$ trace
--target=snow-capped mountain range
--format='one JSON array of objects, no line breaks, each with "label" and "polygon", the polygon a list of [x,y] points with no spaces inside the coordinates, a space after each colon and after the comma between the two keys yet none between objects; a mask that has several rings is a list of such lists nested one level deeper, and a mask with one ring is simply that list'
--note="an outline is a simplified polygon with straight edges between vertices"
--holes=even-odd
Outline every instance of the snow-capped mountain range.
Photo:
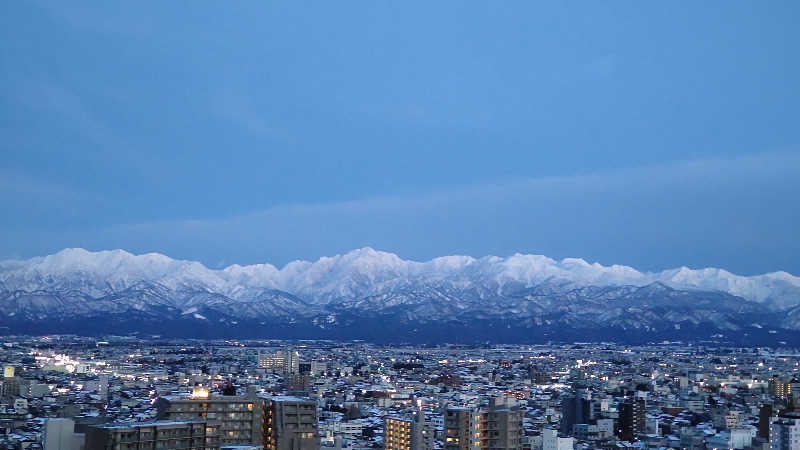
[{"label": "snow-capped mountain range", "polygon": [[[518,254],[507,257],[446,256],[423,262],[404,260],[394,254],[363,248],[341,255],[321,258],[315,262],[294,261],[279,269],[271,264],[233,265],[221,270],[210,269],[198,262],[173,259],[158,253],[134,255],[122,250],[91,252],[81,249],[67,249],[52,255],[25,260],[0,262],[0,324],[10,332],[84,332],[133,331],[162,333],[177,330],[184,335],[188,324],[200,335],[224,333],[297,337],[339,337],[382,321],[398,328],[385,331],[405,335],[421,334],[455,328],[478,337],[491,330],[473,333],[471,325],[490,326],[496,333],[500,325],[515,337],[549,335],[559,330],[581,330],[576,338],[600,330],[622,330],[622,334],[638,333],[685,334],[694,329],[737,331],[766,329],[789,330],[800,329],[800,278],[783,271],[754,276],[741,276],[716,268],[694,270],[685,267],[657,272],[641,272],[629,266],[605,266],[570,257],[559,261],[544,256]],[[353,338],[368,337],[378,330],[354,334]]]}]

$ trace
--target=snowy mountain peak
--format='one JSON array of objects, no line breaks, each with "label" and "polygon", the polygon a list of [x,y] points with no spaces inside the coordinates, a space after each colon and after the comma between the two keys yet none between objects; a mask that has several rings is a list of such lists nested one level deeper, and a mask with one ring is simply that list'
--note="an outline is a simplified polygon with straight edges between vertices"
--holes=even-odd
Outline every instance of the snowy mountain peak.
[{"label": "snowy mountain peak", "polygon": [[766,278],[783,281],[799,287],[800,287],[800,277],[794,276],[787,272],[783,271],[776,271],[762,275]]},{"label": "snowy mountain peak", "polygon": [[718,268],[691,269],[685,266],[660,272],[641,272],[629,266],[619,265],[605,266],[578,258],[564,258],[560,262],[546,256],[517,253],[508,257],[489,256],[478,259],[468,256],[443,256],[424,262],[404,260],[395,254],[365,247],[330,257],[322,257],[315,261],[294,261],[279,269],[270,264],[232,265],[221,270],[212,270],[198,262],[173,259],[158,253],[135,255],[123,250],[114,250],[93,252],[78,248],[65,249],[52,255],[21,261],[0,261],[0,281],[8,289],[30,289],[43,286],[91,285],[95,293],[111,288],[119,290],[143,281],[157,283],[168,287],[191,286],[233,295],[243,295],[257,288],[275,289],[301,296],[314,303],[325,303],[332,298],[358,298],[373,295],[390,287],[424,285],[448,280],[453,283],[501,287],[509,285],[530,287],[548,283],[564,286],[645,286],[658,281],[671,288],[720,291],[754,301],[785,307],[800,304],[800,278],[783,271],[755,276],[740,276]]},{"label": "snowy mountain peak", "polygon": [[328,264],[332,266],[343,266],[355,269],[365,273],[372,271],[382,271],[395,269],[404,270],[408,263],[392,253],[377,251],[369,247],[365,247],[359,249],[353,250],[345,254],[332,257],[323,257],[318,260],[317,264],[324,265]]},{"label": "snowy mountain peak", "polygon": [[561,264],[565,266],[577,266],[586,267],[591,265],[583,259],[581,258],[566,258],[562,259]]},{"label": "snowy mountain peak", "polygon": [[[578,258],[553,259],[542,255],[516,254],[506,257],[443,256],[423,262],[405,260],[394,254],[367,247],[313,261],[295,261],[278,268],[270,264],[232,265],[218,271],[197,262],[178,260],[156,253],[136,255],[120,250],[94,252],[68,248],[52,255],[25,260],[0,262],[0,329],[16,333],[152,333],[191,336],[314,338],[428,339],[505,340],[556,339],[696,339],[731,332],[749,342],[754,320],[767,341],[800,334],[800,279],[783,271],[745,278],[715,267],[696,270],[685,267],[657,272],[641,272],[629,266],[601,264]],[[771,327],[787,334],[773,336]]]},{"label": "snowy mountain peak", "polygon": [[452,256],[448,256],[438,257],[431,260],[427,264],[432,271],[449,272],[461,270],[467,266],[473,264],[477,261],[474,257],[459,255],[454,255]]},{"label": "snowy mountain peak", "polygon": [[52,274],[88,271],[109,275],[120,272],[135,272],[141,276],[155,276],[160,272],[164,272],[179,265],[191,264],[196,265],[201,264],[190,261],[178,261],[158,253],[150,253],[139,255],[135,255],[120,249],[91,252],[81,248],[68,248],[54,254],[39,258],[34,258],[28,261],[33,263],[28,267],[39,272]]}]

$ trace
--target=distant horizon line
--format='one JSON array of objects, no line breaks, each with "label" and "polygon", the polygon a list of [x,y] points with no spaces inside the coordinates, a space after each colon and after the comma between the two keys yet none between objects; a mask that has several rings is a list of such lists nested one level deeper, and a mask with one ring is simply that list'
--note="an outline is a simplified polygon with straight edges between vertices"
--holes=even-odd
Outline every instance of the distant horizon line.
[{"label": "distant horizon line", "polygon": [[737,277],[748,278],[775,275],[793,277],[800,283],[800,277],[785,270],[779,270],[750,275],[743,275],[733,272],[721,267],[710,266],[695,268],[685,265],[678,267],[670,267],[655,271],[642,271],[633,266],[617,263],[606,265],[596,261],[590,262],[580,257],[566,257],[558,259],[542,254],[517,252],[506,256],[488,255],[477,257],[471,255],[461,254],[442,255],[426,260],[419,260],[402,257],[396,253],[389,251],[377,249],[367,245],[355,248],[346,252],[321,256],[313,260],[299,258],[290,261],[280,267],[267,261],[248,264],[233,263],[222,267],[212,267],[201,261],[192,259],[175,258],[163,253],[155,251],[140,253],[135,253],[122,248],[97,250],[91,250],[81,247],[66,247],[56,252],[22,259],[0,259],[0,264],[33,262],[38,259],[42,259],[71,252],[78,251],[93,255],[108,253],[123,253],[135,258],[151,256],[162,257],[175,261],[200,264],[209,271],[225,271],[234,267],[242,268],[267,265],[281,271],[291,265],[304,263],[313,264],[328,259],[340,258],[363,252],[370,252],[397,258],[404,263],[425,264],[449,258],[469,258],[470,263],[490,259],[506,260],[515,257],[540,257],[560,265],[571,262],[582,263],[588,266],[600,268],[612,268],[631,269],[643,275],[650,275],[659,274],[671,271],[679,271],[685,269],[693,272],[710,270],[721,271]]}]

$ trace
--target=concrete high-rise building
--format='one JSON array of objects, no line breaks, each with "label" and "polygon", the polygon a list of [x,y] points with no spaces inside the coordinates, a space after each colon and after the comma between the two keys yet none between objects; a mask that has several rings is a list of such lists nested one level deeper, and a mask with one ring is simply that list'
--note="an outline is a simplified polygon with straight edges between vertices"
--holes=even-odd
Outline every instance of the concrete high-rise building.
[{"label": "concrete high-rise building", "polygon": [[549,384],[552,380],[552,375],[551,373],[536,366],[532,366],[529,373],[531,382],[534,384]]},{"label": "concrete high-rise building", "polygon": [[92,426],[87,428],[85,450],[146,450],[171,449],[200,450],[215,450],[220,448],[217,421],[202,421],[133,423],[124,425]]},{"label": "concrete high-rise building", "polygon": [[770,448],[774,450],[796,450],[800,449],[800,413],[796,412],[789,412],[772,419],[770,425]]},{"label": "concrete high-rise building", "polygon": [[475,442],[480,442],[480,429],[479,414],[471,408],[461,407],[448,407],[444,413],[445,445],[445,449],[450,450],[468,450],[476,447]]},{"label": "concrete high-rise building", "polygon": [[98,380],[99,384],[98,391],[100,395],[104,398],[108,397],[109,378],[107,374],[100,374]]},{"label": "concrete high-rise building", "polygon": [[43,441],[43,446],[44,450],[81,450],[84,446],[84,434],[75,433],[75,423],[73,420],[64,418],[51,418],[46,420],[44,428]]},{"label": "concrete high-rise building", "polygon": [[384,448],[387,450],[412,450],[414,439],[412,429],[412,420],[408,418],[392,417],[387,417],[384,421],[384,431],[383,435],[384,441]]},{"label": "concrete high-rise building", "polygon": [[220,445],[246,445],[262,443],[262,418],[264,399],[256,396],[254,391],[244,396],[232,396],[210,395],[206,388],[195,388],[192,395],[188,397],[162,397],[157,401],[158,420],[188,421],[193,420],[216,420],[219,424],[219,439]]},{"label": "concrete high-rise building", "polygon": [[13,376],[11,377],[5,377],[0,380],[0,398],[7,400],[12,400],[16,397],[20,396],[21,378]]},{"label": "concrete high-rise building", "polygon": [[328,368],[328,363],[320,361],[312,361],[310,364],[310,374],[316,376],[323,375],[327,372]]},{"label": "concrete high-rise building", "polygon": [[481,411],[481,448],[496,449],[516,449],[521,448],[521,440],[523,433],[522,423],[523,413],[521,409],[517,406],[515,399],[507,398],[492,398],[489,407]]},{"label": "concrete high-rise building", "polygon": [[560,437],[555,429],[549,428],[544,428],[542,431],[542,450],[573,450],[573,437]]},{"label": "concrete high-rise building", "polygon": [[762,438],[767,441],[769,441],[769,436],[770,422],[772,418],[773,412],[773,404],[766,404],[761,406],[759,411],[758,432],[758,436]]},{"label": "concrete high-rise building", "polygon": [[592,408],[590,396],[587,390],[578,393],[569,395],[563,397],[561,402],[562,414],[562,418],[560,426],[561,435],[567,436],[572,435],[574,425],[579,424],[590,424]]},{"label": "concrete high-rise building", "polygon": [[25,390],[25,397],[30,398],[40,398],[50,394],[51,393],[50,386],[46,384],[42,383],[30,383]]},{"label": "concrete high-rise building", "polygon": [[800,381],[795,376],[788,382],[789,386],[789,395],[792,401],[796,408],[800,405]]},{"label": "concrete high-rise building", "polygon": [[281,350],[271,353],[260,353],[258,357],[258,366],[271,371],[286,374],[295,374],[299,373],[299,369],[300,357],[298,352],[291,349]]},{"label": "concrete high-rise building", "polygon": [[307,396],[311,386],[312,381],[308,374],[304,373],[299,373],[286,377],[288,378],[286,383],[287,387],[287,391],[293,395],[299,395],[293,393],[303,393],[302,396]]},{"label": "concrete high-rise building", "polygon": [[432,420],[428,421],[422,411],[418,411],[414,417],[415,423],[415,427],[421,428],[421,435],[419,438],[419,448],[427,450],[431,450],[434,448],[436,440],[436,430]]},{"label": "concrete high-rise building", "polygon": [[645,433],[646,427],[646,402],[642,399],[628,399],[619,405],[619,419],[616,432],[618,438],[625,441],[633,441],[636,433]]},{"label": "concrete high-rise building", "polygon": [[265,398],[263,405],[263,411],[262,440],[265,450],[306,450],[319,449],[320,445],[318,426],[317,404],[313,400],[296,397],[282,396]]},{"label": "concrete high-rise building", "polygon": [[792,385],[791,381],[784,380],[775,375],[768,382],[768,390],[771,395],[784,398],[790,396],[792,393]]},{"label": "concrete high-rise building", "polygon": [[426,424],[424,415],[420,410],[410,417],[387,417],[384,421],[384,446],[386,450],[429,450],[433,447],[432,432],[432,427]]},{"label": "concrete high-rise building", "polygon": [[521,448],[523,431],[522,426],[523,411],[516,405],[516,400],[511,398],[492,398],[489,406],[475,410],[464,408],[448,408],[445,412],[445,448],[449,450],[484,449],[516,449]]}]

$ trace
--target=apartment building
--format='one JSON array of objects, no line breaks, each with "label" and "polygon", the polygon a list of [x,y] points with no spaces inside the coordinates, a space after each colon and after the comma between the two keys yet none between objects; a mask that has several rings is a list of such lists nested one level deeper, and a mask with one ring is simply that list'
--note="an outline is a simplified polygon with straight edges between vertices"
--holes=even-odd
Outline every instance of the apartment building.
[{"label": "apartment building", "polygon": [[210,395],[207,389],[196,388],[190,397],[161,397],[157,403],[159,420],[183,421],[196,420],[213,420],[219,423],[219,439],[220,445],[246,445],[262,443],[262,417],[264,400],[256,396],[254,390],[243,396],[232,396]]},{"label": "apartment building", "polygon": [[470,408],[454,407],[447,408],[445,415],[445,449],[450,450],[487,449],[496,450],[521,448],[523,431],[522,426],[523,411],[516,405],[516,400],[512,398],[491,398],[489,406],[475,410]]},{"label": "apartment building", "polygon": [[173,421],[168,421],[145,423],[135,423],[112,426],[89,426],[86,433],[84,450],[146,450],[169,449],[196,450],[216,450],[220,448],[219,437],[219,424],[214,421],[200,420],[183,422]]},{"label": "apartment building", "polygon": [[318,425],[317,403],[311,400],[297,397],[283,396],[263,398],[263,411],[262,440],[265,450],[305,450],[318,449],[320,445]]}]

